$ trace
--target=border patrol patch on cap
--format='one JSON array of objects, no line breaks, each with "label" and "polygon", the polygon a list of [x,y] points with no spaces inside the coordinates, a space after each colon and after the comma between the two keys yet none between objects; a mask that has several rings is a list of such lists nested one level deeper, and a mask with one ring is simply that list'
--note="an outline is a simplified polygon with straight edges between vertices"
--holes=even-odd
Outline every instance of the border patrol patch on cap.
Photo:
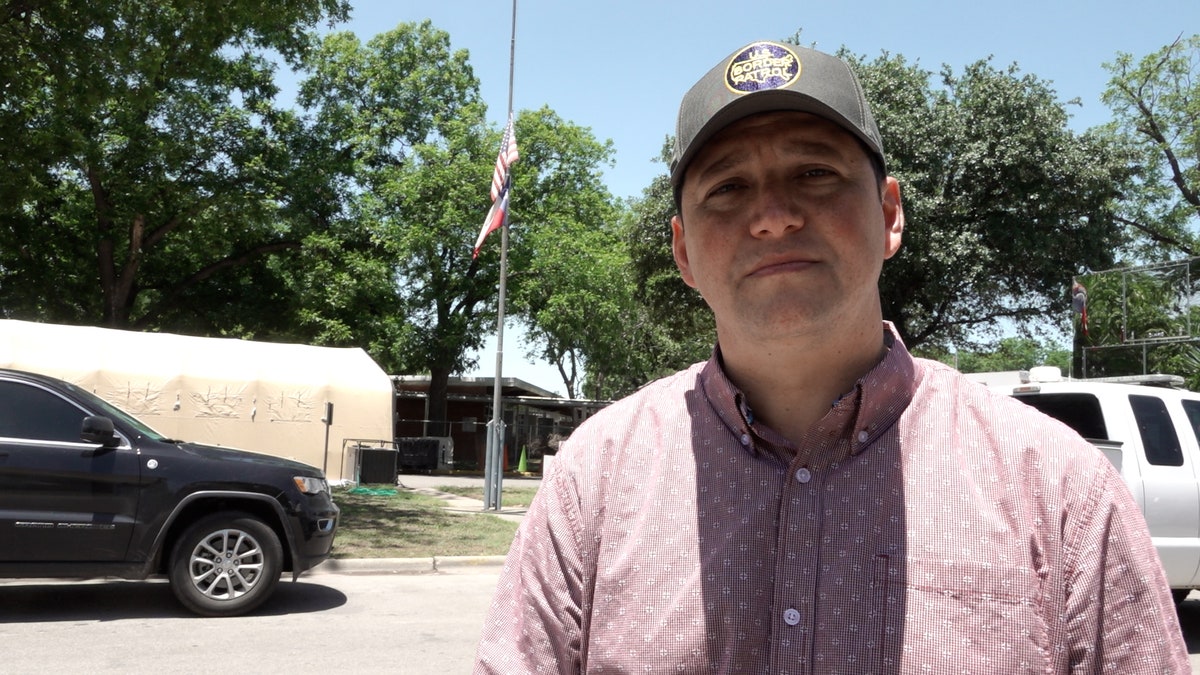
[{"label": "border patrol patch on cap", "polygon": [[730,91],[739,94],[751,93],[756,91],[782,88],[789,86],[798,79],[801,69],[800,62],[795,52],[783,45],[769,42],[758,42],[746,47],[731,59],[726,69],[725,84]]}]

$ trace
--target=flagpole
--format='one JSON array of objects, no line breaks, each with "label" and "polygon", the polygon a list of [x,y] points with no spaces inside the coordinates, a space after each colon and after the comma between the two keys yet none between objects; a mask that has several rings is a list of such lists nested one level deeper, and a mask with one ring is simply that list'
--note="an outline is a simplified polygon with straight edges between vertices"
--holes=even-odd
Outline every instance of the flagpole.
[{"label": "flagpole", "polygon": [[[511,207],[503,212],[501,228],[501,251],[499,277],[497,324],[496,359],[493,392],[493,411],[485,458],[485,509],[500,510],[503,473],[504,443],[504,424],[502,414],[503,343],[504,333],[508,238],[508,213]],[[515,42],[517,7],[517,0],[513,0],[512,9],[507,115],[505,119],[512,123],[515,53]],[[511,173],[508,179],[511,182]]]}]

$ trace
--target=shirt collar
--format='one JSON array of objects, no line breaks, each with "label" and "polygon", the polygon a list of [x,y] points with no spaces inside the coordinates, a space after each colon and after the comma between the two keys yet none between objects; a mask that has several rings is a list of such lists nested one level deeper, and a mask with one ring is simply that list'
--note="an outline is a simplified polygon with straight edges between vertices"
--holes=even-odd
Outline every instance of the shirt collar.
[{"label": "shirt collar", "polygon": [[[875,366],[856,382],[853,388],[831,404],[831,410],[813,429],[837,429],[837,433],[846,435],[851,454],[857,454],[870,445],[894,424],[911,402],[917,387],[917,369],[914,359],[907,350],[891,322],[882,322],[884,339],[887,350],[884,356]],[[754,419],[753,411],[744,394],[734,386],[725,373],[721,364],[719,343],[699,374],[699,385],[709,404],[722,422],[748,452],[758,454],[756,438],[775,445],[792,446],[786,440]]]}]

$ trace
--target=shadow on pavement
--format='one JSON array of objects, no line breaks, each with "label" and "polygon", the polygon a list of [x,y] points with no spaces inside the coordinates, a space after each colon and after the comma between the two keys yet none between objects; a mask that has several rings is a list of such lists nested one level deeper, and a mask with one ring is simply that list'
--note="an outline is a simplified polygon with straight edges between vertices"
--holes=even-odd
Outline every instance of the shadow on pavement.
[{"label": "shadow on pavement", "polygon": [[[136,581],[106,580],[77,583],[36,580],[27,582],[6,581],[0,585],[0,622],[111,621],[129,619],[175,618],[219,621],[223,619],[202,617],[193,614],[179,604],[165,581]],[[342,592],[304,578],[292,583],[289,576],[280,580],[270,600],[246,617],[272,616],[318,612],[345,605],[347,598]]]}]

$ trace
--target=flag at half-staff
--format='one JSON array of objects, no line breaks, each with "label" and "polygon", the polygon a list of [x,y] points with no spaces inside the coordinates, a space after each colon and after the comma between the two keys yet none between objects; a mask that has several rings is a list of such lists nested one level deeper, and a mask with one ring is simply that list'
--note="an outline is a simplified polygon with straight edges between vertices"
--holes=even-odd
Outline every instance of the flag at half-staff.
[{"label": "flag at half-staff", "polygon": [[511,184],[510,165],[519,158],[511,114],[502,138],[500,151],[496,161],[491,185],[490,196],[493,203],[486,217],[474,247],[473,257],[477,257],[480,249],[488,234],[504,225],[507,214]]},{"label": "flag at half-staff", "polygon": [[1087,293],[1086,288],[1076,279],[1073,279],[1071,291],[1072,299],[1072,310],[1080,315],[1080,323],[1083,335],[1088,336]]}]

